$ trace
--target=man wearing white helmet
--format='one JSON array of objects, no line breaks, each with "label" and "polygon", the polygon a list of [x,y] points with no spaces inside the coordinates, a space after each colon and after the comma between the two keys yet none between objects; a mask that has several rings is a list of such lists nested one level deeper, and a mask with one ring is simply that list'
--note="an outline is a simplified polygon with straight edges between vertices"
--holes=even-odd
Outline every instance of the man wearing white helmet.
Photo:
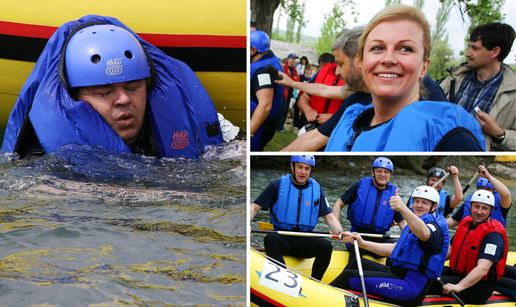
[{"label": "man wearing white helmet", "polygon": [[483,190],[476,190],[471,199],[471,215],[461,221],[451,242],[448,252],[449,265],[443,269],[442,280],[446,283],[441,289],[437,282],[432,288],[430,294],[455,292],[461,299],[473,304],[482,304],[488,300],[495,288],[497,282],[504,273],[508,250],[508,239],[503,225],[490,217],[495,204],[495,197],[491,192]]},{"label": "man wearing white helmet", "polygon": [[[274,226],[274,230],[283,231],[289,231],[312,232],[317,224],[319,217],[323,217],[332,231],[339,234],[343,232],[342,226],[332,213],[331,209],[327,202],[323,190],[317,182],[310,178],[311,171],[315,164],[315,159],[313,155],[293,155],[290,164],[291,173],[271,182],[267,188],[261,193],[251,206],[250,214],[252,222],[257,213],[261,210],[270,210],[270,221]],[[316,257],[312,267],[312,277],[321,280],[330,262],[332,251],[332,245],[326,238],[312,237],[283,236],[276,233],[269,233],[264,240],[264,247],[268,256],[284,264],[283,254],[304,258]]]},{"label": "man wearing white helmet", "polygon": [[[495,204],[490,217],[500,222],[505,228],[508,212],[512,204],[510,191],[502,182],[491,175],[483,165],[479,165],[480,174],[481,178],[477,182],[477,190],[485,190],[491,192],[494,196]],[[470,207],[471,199],[474,194],[471,194],[466,200],[462,206],[454,213],[452,217],[447,219],[449,229],[455,228],[464,217],[472,215],[470,213]]]},{"label": "man wearing white helmet", "polygon": [[[391,208],[401,214],[408,225],[403,230],[397,243],[379,243],[364,240],[358,233],[344,233],[342,242],[350,242],[356,239],[361,248],[392,259],[394,265],[388,266],[366,259],[361,259],[365,284],[368,293],[383,297],[389,302],[403,306],[416,306],[421,304],[432,284],[441,274],[447,254],[449,242],[449,233],[445,218],[435,214],[439,203],[439,194],[434,188],[426,186],[419,186],[413,193],[414,202],[413,211],[406,206],[398,194],[398,189],[389,202]],[[330,285],[362,292],[362,288],[356,261],[349,262],[345,269]]]},{"label": "man wearing white helmet", "polygon": [[[347,214],[347,218],[351,224],[350,232],[355,232],[377,234],[385,234],[390,228],[394,221],[401,222],[399,225],[401,229],[406,225],[399,213],[397,214],[388,205],[391,196],[394,196],[397,187],[389,182],[393,171],[393,164],[391,160],[385,157],[380,157],[375,159],[371,167],[372,177],[364,177],[347,189],[345,193],[335,203],[333,209],[333,213],[337,219],[339,219],[343,208],[348,205]],[[384,238],[372,238],[368,237],[367,240],[384,243],[387,242],[396,242],[392,239]],[[366,251],[360,251],[363,253],[378,256]],[[348,250],[352,249],[349,243],[347,246]],[[350,257],[354,257],[355,253],[350,253]]]}]

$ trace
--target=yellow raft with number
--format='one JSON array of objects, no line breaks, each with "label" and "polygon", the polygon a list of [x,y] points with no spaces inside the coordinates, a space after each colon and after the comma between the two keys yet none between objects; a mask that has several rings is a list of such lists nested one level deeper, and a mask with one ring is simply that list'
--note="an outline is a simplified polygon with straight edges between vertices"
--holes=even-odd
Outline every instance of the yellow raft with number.
[{"label": "yellow raft with number", "polygon": [[3,1],[0,13],[0,77],[0,130],[5,129],[11,110],[25,81],[32,70],[47,41],[59,26],[67,22],[89,14],[115,17],[150,43],[161,49],[167,54],[188,64],[196,74],[209,94],[218,112],[235,125],[245,128],[246,108],[246,50],[247,16],[246,1],[238,0],[219,0],[215,1],[201,0],[178,1],[158,0],[149,1],[131,0],[114,0],[108,1],[96,0],[84,1],[50,0],[41,1],[27,0]]},{"label": "yellow raft with number", "polygon": [[[250,257],[250,271],[248,277],[251,281],[250,290],[251,306],[338,306],[355,307],[364,306],[362,294],[333,287],[328,284],[341,273],[348,260],[348,251],[333,250],[331,262],[321,282],[310,277],[313,259],[303,259],[286,256],[285,261],[287,266],[286,270],[270,264],[269,258],[262,252],[251,248]],[[437,306],[444,307],[459,306],[461,305],[449,296],[439,295],[428,295],[420,306]],[[493,307],[516,307],[516,301],[495,292],[484,305],[465,305],[472,307],[488,306]],[[383,301],[380,298],[368,295],[369,307],[397,306]],[[515,252],[509,252],[507,264],[514,264],[516,260]],[[376,259],[365,256],[370,259],[380,261]]]}]

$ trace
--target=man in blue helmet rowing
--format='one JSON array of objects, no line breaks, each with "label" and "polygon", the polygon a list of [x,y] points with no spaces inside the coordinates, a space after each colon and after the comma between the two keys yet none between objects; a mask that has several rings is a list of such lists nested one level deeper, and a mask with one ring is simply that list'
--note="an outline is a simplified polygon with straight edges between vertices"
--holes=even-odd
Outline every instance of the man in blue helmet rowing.
[{"label": "man in blue helmet rowing", "polygon": [[87,15],[78,20],[65,23],[52,35],[25,84],[11,113],[5,133],[2,149],[23,156],[38,155],[51,152],[67,144],[101,146],[113,152],[135,153],[156,156],[179,156],[200,157],[212,145],[222,145],[222,136],[216,111],[207,93],[193,71],[184,63],[170,57],[156,47],[145,41],[115,18],[93,15]]},{"label": "man in blue helmet rowing", "polygon": [[[261,193],[251,206],[250,214],[252,222],[259,210],[270,210],[270,222],[274,225],[274,230],[309,232],[313,231],[318,222],[318,218],[322,216],[329,226],[332,232],[339,234],[343,232],[342,226],[332,213],[331,209],[328,204],[323,190],[317,182],[310,178],[311,171],[315,164],[315,159],[313,155],[293,155],[290,164],[291,173],[271,182],[267,188]],[[284,264],[283,255],[290,255],[303,258],[315,258],[312,269],[312,277],[321,280],[330,262],[333,247],[327,238],[314,237],[283,236],[276,233],[269,233],[264,240],[264,247],[268,256]]]},{"label": "man in blue helmet rowing", "polygon": [[[477,182],[477,190],[485,190],[491,192],[494,196],[494,205],[490,217],[500,222],[505,228],[508,212],[512,204],[510,191],[502,182],[491,175],[483,165],[479,165],[480,174],[481,178]],[[473,192],[453,215],[451,218],[447,218],[448,226],[451,229],[457,227],[464,218],[471,215],[471,199],[474,194]]]},{"label": "man in blue helmet rowing", "polygon": [[282,107],[284,86],[274,83],[273,78],[265,68],[269,64],[278,70],[282,71],[282,66],[279,60],[270,49],[270,41],[268,35],[262,31],[250,31],[251,79],[251,92],[251,104],[250,108],[251,116],[250,126],[251,142],[251,151],[263,151],[265,146],[274,136],[276,125],[276,119]]},{"label": "man in blue helmet rowing", "polygon": [[[333,213],[337,219],[339,219],[343,208],[348,205],[347,214],[347,218],[351,224],[350,232],[355,232],[375,234],[385,234],[390,228],[395,220],[402,230],[406,223],[400,214],[390,208],[389,203],[390,198],[395,195],[397,187],[389,182],[393,171],[393,164],[391,160],[385,157],[379,157],[374,160],[371,169],[372,177],[364,177],[350,187],[336,202],[333,208]],[[391,243],[396,242],[391,238],[372,238],[368,237],[367,240],[383,243]],[[360,251],[364,254],[377,255],[365,250]],[[349,257],[353,257],[356,255],[352,252]],[[347,248],[352,249],[348,242]]]}]

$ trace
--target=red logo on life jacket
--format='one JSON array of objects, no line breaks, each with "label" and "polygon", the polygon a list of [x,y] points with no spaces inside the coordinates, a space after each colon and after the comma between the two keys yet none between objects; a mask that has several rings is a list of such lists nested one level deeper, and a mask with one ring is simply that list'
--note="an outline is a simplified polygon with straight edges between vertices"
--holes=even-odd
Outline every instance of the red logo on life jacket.
[{"label": "red logo on life jacket", "polygon": [[188,137],[188,132],[185,130],[181,130],[183,131],[176,131],[173,136],[174,140],[171,145],[174,149],[182,149],[186,148],[189,144]]},{"label": "red logo on life jacket", "polygon": [[306,201],[305,204],[306,206],[310,206],[310,201]]},{"label": "red logo on life jacket", "polygon": [[387,201],[385,199],[382,204],[385,205],[387,205]]}]

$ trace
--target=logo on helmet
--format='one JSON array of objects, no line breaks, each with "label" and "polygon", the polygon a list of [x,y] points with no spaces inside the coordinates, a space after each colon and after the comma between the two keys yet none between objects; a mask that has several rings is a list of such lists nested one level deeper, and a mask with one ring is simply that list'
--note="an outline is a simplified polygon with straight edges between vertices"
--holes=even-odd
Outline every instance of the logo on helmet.
[{"label": "logo on helmet", "polygon": [[122,67],[121,62],[122,58],[115,58],[107,61],[106,65],[107,65],[106,73],[111,76],[115,76],[121,74],[122,72]]}]

